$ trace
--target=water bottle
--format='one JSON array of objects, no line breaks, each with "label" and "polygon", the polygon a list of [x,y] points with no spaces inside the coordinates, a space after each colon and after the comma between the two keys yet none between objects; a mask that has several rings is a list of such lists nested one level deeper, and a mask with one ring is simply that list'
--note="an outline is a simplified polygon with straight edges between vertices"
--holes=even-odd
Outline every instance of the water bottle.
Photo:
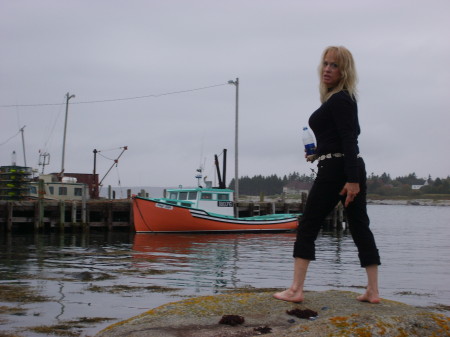
[{"label": "water bottle", "polygon": [[307,127],[303,127],[302,138],[306,153],[309,157],[309,155],[314,155],[316,152],[316,147],[315,143],[314,138],[311,132]]}]

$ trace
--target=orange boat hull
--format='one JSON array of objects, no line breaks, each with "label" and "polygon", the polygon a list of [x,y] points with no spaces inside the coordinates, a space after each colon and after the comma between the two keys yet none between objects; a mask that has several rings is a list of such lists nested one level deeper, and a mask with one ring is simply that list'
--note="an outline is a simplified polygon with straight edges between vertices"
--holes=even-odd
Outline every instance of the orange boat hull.
[{"label": "orange boat hull", "polygon": [[247,231],[284,231],[295,230],[298,225],[298,218],[294,214],[278,217],[274,216],[273,219],[262,219],[261,217],[243,218],[237,218],[216,216],[199,209],[194,209],[172,205],[154,200],[135,197],[133,201],[134,224],[136,232],[140,233],[147,232],[202,232]]}]

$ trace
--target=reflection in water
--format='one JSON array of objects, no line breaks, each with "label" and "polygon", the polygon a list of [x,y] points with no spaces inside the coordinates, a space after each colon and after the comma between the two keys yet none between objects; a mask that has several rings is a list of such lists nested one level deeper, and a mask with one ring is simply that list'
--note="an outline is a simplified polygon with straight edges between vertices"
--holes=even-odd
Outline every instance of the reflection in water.
[{"label": "reflection in water", "polygon": [[[163,267],[174,273],[163,277],[168,286],[183,287],[196,293],[208,291],[215,293],[226,288],[255,287],[284,287],[288,285],[292,272],[292,250],[296,235],[292,233],[279,233],[275,234],[204,234],[200,235],[176,234],[137,234],[134,239],[133,250],[137,252],[133,256],[139,260],[153,261],[152,264],[137,262],[136,266],[143,268]],[[354,263],[357,256],[356,249],[349,238],[349,234],[345,231],[332,230],[326,232],[322,232],[317,241],[317,253],[318,261],[312,264],[312,270],[317,271],[323,276],[332,273],[326,284],[332,284],[337,280],[341,286],[353,286],[347,281],[339,281],[335,276],[344,274],[349,262]],[[321,277],[322,283],[325,277]]]},{"label": "reflection in water", "polygon": [[[21,289],[36,290],[39,295],[48,297],[49,301],[24,304],[0,301],[0,306],[19,306],[27,310],[26,316],[0,314],[0,320],[7,320],[0,327],[0,332],[19,327],[49,325],[85,317],[108,317],[118,321],[131,317],[151,308],[189,296],[206,295],[220,293],[228,289],[252,287],[259,288],[283,288],[289,286],[292,278],[294,233],[243,234],[146,234],[80,232],[62,234],[5,234],[0,237],[0,285],[14,285]],[[369,206],[371,224],[381,253],[380,284],[382,297],[417,305],[450,305],[450,244],[450,207]],[[356,248],[348,232],[332,230],[321,232],[317,240],[317,260],[311,263],[306,282],[306,290],[340,289],[361,292],[366,282],[364,269],[360,268]],[[91,336],[114,320],[83,328],[84,333]],[[157,292],[164,287],[172,292]],[[22,331],[20,336],[34,336]]]},{"label": "reflection in water", "polygon": [[[133,250],[137,252],[133,256],[138,259],[147,259],[153,262],[152,266],[159,265],[165,266],[165,270],[175,271],[171,278],[165,275],[165,280],[169,286],[189,288],[197,293],[210,290],[215,293],[224,288],[235,288],[241,286],[240,269],[247,268],[247,265],[278,258],[279,254],[285,252],[280,247],[284,246],[288,247],[292,244],[295,234],[281,234],[276,234],[137,234],[134,239]],[[265,268],[261,267],[261,273],[266,273]],[[140,267],[148,267],[147,264]]]}]

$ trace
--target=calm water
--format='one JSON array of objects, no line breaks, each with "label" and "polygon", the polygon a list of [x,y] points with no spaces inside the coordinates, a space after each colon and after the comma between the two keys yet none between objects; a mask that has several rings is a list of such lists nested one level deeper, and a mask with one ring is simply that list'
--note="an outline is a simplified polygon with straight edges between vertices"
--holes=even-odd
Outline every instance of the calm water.
[{"label": "calm water", "polygon": [[[52,234],[39,235],[29,234],[3,235],[0,241],[0,286],[17,286],[22,289],[31,289],[40,295],[48,297],[48,301],[22,304],[6,302],[0,297],[0,331],[17,331],[25,327],[57,324],[92,317],[112,318],[110,321],[83,325],[74,330],[81,336],[92,336],[105,326],[141,313],[151,308],[188,297],[221,293],[230,289],[250,287],[260,288],[289,287],[292,271],[292,248],[296,234],[249,234],[155,235],[147,234],[133,235],[128,233]],[[371,224],[382,258],[380,270],[380,287],[382,297],[420,306],[450,306],[450,207],[369,205]],[[336,289],[360,292],[365,284],[364,270],[359,267],[356,250],[349,233],[342,231],[322,232],[317,243],[318,250],[317,261],[311,264],[307,280],[306,290],[321,290]],[[26,330],[20,332],[20,336],[43,336]],[[23,309],[19,312],[5,312],[4,307]]]}]

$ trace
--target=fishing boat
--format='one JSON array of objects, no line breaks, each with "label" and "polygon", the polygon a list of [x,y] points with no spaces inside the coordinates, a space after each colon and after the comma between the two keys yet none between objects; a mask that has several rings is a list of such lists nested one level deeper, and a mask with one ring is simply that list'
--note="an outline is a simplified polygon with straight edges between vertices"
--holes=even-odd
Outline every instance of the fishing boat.
[{"label": "fishing boat", "polygon": [[[219,180],[219,187],[212,187],[210,182],[206,182],[206,187],[199,185],[194,188],[186,188],[180,187],[167,190],[164,198],[154,198],[138,196],[133,196],[133,212],[135,229],[137,233],[172,232],[249,232],[272,231],[291,231],[297,228],[299,214],[275,214],[246,217],[234,216],[238,213],[235,206],[233,190],[225,188],[225,173],[222,181],[216,155],[216,163]],[[199,169],[196,177],[200,182],[201,174],[201,169]]]}]

